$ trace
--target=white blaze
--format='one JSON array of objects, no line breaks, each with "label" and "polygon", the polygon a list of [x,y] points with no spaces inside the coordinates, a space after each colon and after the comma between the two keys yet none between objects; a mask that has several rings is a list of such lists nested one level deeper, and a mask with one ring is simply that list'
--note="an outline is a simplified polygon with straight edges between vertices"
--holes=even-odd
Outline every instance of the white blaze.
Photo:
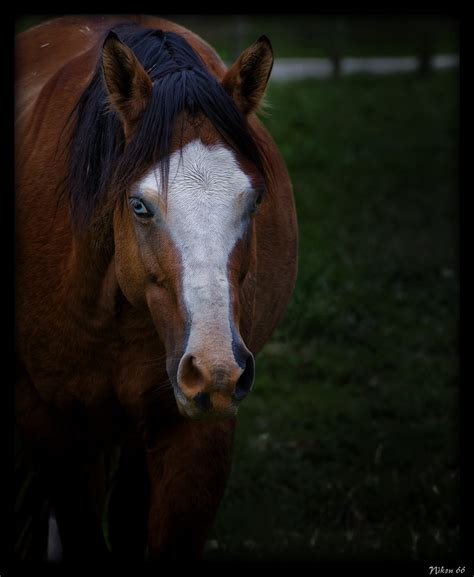
[{"label": "white blaze", "polygon": [[[204,343],[212,349],[232,354],[232,338],[229,319],[230,311],[230,296],[227,264],[231,252],[244,230],[245,213],[252,182],[239,166],[232,151],[220,145],[206,146],[199,140],[194,140],[170,157],[167,209],[164,219],[181,257],[183,276],[182,280],[184,301],[191,319],[191,330],[188,343],[188,351],[194,351]],[[161,194],[160,173],[157,169],[147,175],[140,185],[149,189],[158,189],[157,194]]]}]

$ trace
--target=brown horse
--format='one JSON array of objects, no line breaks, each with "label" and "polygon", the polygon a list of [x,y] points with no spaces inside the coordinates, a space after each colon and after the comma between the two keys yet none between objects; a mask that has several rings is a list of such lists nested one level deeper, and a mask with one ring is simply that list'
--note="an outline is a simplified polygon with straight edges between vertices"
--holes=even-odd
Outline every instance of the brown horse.
[{"label": "brown horse", "polygon": [[150,558],[201,556],[229,475],[235,418],[240,401],[250,392],[254,379],[254,356],[263,348],[284,313],[295,283],[297,264],[297,227],[291,183],[279,150],[256,116],[274,63],[270,41],[263,35],[227,69],[212,48],[189,30],[157,17],[61,17],[30,29],[17,36],[16,209],[17,253],[17,421],[57,520],[64,559],[78,559],[107,552],[102,530],[108,457],[113,446],[122,448],[116,484],[107,510],[111,550],[121,557],[143,559],[147,544]]}]

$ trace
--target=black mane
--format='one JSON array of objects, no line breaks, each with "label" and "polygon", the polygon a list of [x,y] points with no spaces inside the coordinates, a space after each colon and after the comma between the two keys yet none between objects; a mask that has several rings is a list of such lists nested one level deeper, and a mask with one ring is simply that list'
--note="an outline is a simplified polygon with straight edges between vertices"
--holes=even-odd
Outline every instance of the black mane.
[{"label": "black mane", "polygon": [[153,82],[152,94],[142,118],[131,141],[126,147],[121,122],[116,112],[111,110],[103,77],[100,58],[90,83],[81,96],[70,117],[75,119],[69,146],[69,169],[64,185],[69,197],[73,222],[81,228],[86,227],[90,222],[99,202],[105,199],[109,190],[124,192],[135,179],[158,162],[167,182],[169,154],[177,116],[182,111],[194,114],[200,111],[206,116],[224,139],[261,169],[262,161],[250,129],[244,116],[218,80],[206,68],[200,57],[184,39],[176,33],[146,28],[126,22],[111,29],[122,41],[132,49]]}]

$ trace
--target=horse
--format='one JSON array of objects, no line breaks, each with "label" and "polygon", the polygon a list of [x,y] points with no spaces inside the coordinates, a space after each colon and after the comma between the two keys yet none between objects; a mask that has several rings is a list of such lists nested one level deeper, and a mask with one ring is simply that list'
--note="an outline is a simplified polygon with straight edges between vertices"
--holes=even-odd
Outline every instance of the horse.
[{"label": "horse", "polygon": [[[286,310],[296,282],[298,235],[292,184],[281,153],[258,117],[273,64],[273,51],[269,39],[263,34],[227,68],[213,48],[191,30],[156,16],[63,16],[30,28],[16,36],[15,212],[16,250],[16,423],[58,526],[63,561],[96,558],[145,559],[201,559],[229,477],[237,410],[254,385],[255,359],[276,328]],[[107,472],[119,447],[114,490],[109,493]],[[101,528],[107,510],[108,538]]]}]

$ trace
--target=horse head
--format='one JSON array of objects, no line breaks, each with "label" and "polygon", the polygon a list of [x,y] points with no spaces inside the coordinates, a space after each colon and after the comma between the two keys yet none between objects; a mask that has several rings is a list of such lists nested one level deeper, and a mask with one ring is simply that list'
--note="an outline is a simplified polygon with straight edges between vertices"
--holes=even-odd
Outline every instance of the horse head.
[{"label": "horse head", "polygon": [[[121,290],[132,306],[148,310],[166,351],[166,368],[181,415],[194,419],[231,417],[236,414],[240,402],[250,392],[254,379],[254,359],[241,334],[241,288],[251,270],[252,256],[256,251],[255,215],[265,195],[265,181],[256,146],[249,131],[247,119],[260,105],[273,63],[272,48],[265,36],[244,51],[220,81],[207,76],[194,60],[187,66],[185,57],[176,56],[183,45],[166,47],[175,59],[170,72],[162,69],[156,78],[139,60],[133,50],[112,33],[103,44],[102,71],[110,105],[122,124],[125,146],[138,154],[145,138],[155,131],[167,132],[167,150],[141,174],[127,182],[124,202],[115,204],[113,219],[116,276]],[[170,119],[166,119],[167,109],[174,106],[177,113]],[[207,95],[206,81],[212,84]]]}]

